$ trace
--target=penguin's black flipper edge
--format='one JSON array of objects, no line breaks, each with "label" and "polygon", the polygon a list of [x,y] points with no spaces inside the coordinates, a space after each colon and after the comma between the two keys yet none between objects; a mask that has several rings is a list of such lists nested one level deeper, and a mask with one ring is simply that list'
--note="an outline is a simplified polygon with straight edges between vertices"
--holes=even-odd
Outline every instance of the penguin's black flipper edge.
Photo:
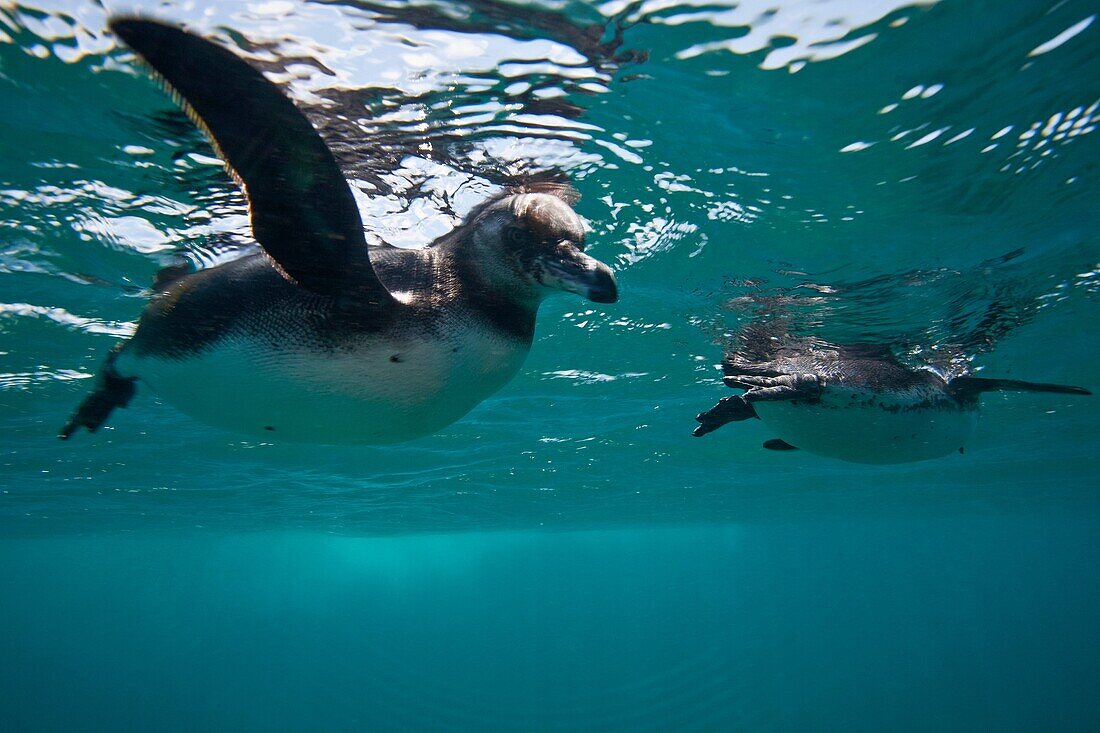
[{"label": "penguin's black flipper edge", "polygon": [[958,395],[970,396],[990,391],[1023,391],[1064,394],[1089,395],[1093,394],[1087,389],[1076,386],[1031,382],[1007,379],[996,379],[967,376],[962,376],[951,380],[950,389]]},{"label": "penguin's black flipper edge", "polygon": [[175,263],[161,268],[154,276],[152,287],[155,292],[162,292],[166,290],[174,283],[193,272],[193,270],[187,262]]},{"label": "penguin's black flipper edge", "polygon": [[351,189],[325,142],[288,97],[263,74],[226,48],[169,24],[137,17],[112,17],[109,28],[130,47],[162,78],[194,121],[207,133],[248,197],[253,236],[286,277],[317,293],[339,296],[355,290],[372,303],[385,304],[393,300],[372,269],[361,220]]},{"label": "penguin's black flipper edge", "polygon": [[798,448],[780,439],[776,438],[777,439],[770,439],[765,441],[761,446],[765,449],[775,451],[791,451],[798,450]]}]

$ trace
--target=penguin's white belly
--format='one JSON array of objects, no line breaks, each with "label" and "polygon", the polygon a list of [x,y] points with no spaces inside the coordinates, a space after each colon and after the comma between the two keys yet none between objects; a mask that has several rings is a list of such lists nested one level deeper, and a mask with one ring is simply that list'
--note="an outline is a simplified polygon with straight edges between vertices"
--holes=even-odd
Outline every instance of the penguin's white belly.
[{"label": "penguin's white belly", "polygon": [[529,348],[526,344],[472,329],[437,340],[403,340],[365,337],[335,352],[320,352],[304,348],[273,351],[261,343],[245,338],[228,339],[192,358],[176,360],[121,353],[115,365],[122,376],[135,376],[169,403],[203,422],[268,438],[311,442],[368,444],[399,442],[430,434],[462,417],[482,400],[505,385],[519,369]]},{"label": "penguin's white belly", "polygon": [[923,408],[905,409],[906,405],[891,402],[869,392],[832,388],[816,403],[756,402],[752,405],[763,422],[789,444],[815,454],[861,463],[898,463],[918,461],[950,454],[962,448],[974,430],[977,420],[977,410]]}]

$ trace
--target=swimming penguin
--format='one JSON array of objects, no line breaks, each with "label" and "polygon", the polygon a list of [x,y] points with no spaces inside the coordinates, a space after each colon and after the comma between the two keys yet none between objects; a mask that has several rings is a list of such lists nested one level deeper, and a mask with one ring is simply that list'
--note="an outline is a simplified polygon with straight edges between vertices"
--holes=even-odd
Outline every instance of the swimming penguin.
[{"label": "swimming penguin", "polygon": [[815,454],[861,463],[904,463],[961,452],[977,423],[980,396],[983,392],[1005,390],[1087,395],[1092,393],[1079,387],[967,376],[946,377],[931,366],[911,368],[902,364],[887,347],[875,345],[836,345],[818,339],[793,336],[769,324],[754,324],[742,331],[739,347],[723,359],[724,383],[745,393],[727,397],[695,418],[700,423],[693,434],[699,438],[729,422],[760,418],[781,437],[764,442],[763,448],[781,451],[800,448]]},{"label": "swimming penguin", "polygon": [[204,422],[262,436],[325,443],[393,443],[429,434],[457,420],[516,375],[531,345],[539,302],[554,291],[569,291],[603,304],[617,301],[617,284],[610,267],[583,252],[585,232],[568,186],[542,184],[504,193],[478,206],[460,226],[422,250],[368,247],[354,197],[329,148],[295,105],[258,71],[225,48],[176,27],[147,19],[115,18],[109,27],[161,76],[197,124],[206,131],[248,198],[253,236],[263,251],[190,274],[169,269],[159,282],[133,336],[108,354],[94,389],[59,433],[64,440],[82,427],[95,432],[115,408],[127,406],[139,380],[172,404]]}]

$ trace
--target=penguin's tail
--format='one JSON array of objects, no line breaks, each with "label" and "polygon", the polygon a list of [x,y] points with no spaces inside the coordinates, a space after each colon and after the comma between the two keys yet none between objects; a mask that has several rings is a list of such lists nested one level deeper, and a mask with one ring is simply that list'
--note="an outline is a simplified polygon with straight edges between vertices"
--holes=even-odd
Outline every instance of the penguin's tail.
[{"label": "penguin's tail", "polygon": [[996,379],[967,376],[951,379],[950,389],[960,396],[975,396],[983,392],[996,391],[1022,391],[1084,395],[1092,395],[1091,391],[1082,387],[1044,383],[1039,383],[1007,379]]},{"label": "penguin's tail", "polygon": [[65,425],[59,431],[58,437],[63,440],[67,440],[81,427],[87,428],[90,432],[94,432],[105,423],[115,408],[125,408],[135,393],[135,379],[120,376],[113,365],[119,351],[119,347],[110,352],[96,381],[96,385],[92,392],[84,399]]}]

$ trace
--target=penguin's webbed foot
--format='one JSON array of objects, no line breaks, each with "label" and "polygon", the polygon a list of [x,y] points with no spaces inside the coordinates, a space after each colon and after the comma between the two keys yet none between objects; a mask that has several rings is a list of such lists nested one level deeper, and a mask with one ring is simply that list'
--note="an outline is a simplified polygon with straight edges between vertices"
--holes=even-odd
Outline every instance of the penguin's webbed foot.
[{"label": "penguin's webbed foot", "polygon": [[79,428],[84,427],[93,432],[103,425],[116,407],[125,407],[135,394],[135,380],[118,376],[106,371],[101,376],[95,389],[85,398],[69,420],[60,430],[58,437],[63,440],[69,439]]},{"label": "penguin's webbed foot", "polygon": [[764,441],[762,447],[767,450],[776,451],[793,451],[798,450],[798,448],[781,439],[776,438]]}]

